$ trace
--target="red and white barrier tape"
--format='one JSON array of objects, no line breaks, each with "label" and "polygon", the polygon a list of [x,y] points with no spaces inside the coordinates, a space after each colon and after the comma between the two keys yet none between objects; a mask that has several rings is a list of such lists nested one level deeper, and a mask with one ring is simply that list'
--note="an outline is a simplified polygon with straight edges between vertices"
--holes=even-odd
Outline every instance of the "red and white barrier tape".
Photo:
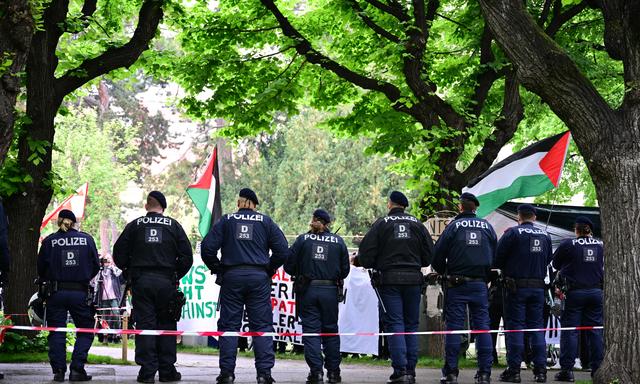
[{"label": "red and white barrier tape", "polygon": [[603,326],[589,326],[546,328],[511,330],[453,330],[431,331],[405,332],[358,332],[336,333],[308,333],[286,332],[245,332],[223,331],[187,331],[159,330],[107,329],[81,328],[51,327],[19,326],[13,325],[2,325],[0,328],[1,332],[10,329],[29,331],[41,331],[75,333],[121,334],[134,335],[167,336],[203,336],[226,337],[232,336],[247,337],[255,337],[264,336],[271,337],[278,336],[276,337],[331,336],[387,336],[410,335],[438,335],[461,334],[480,334],[503,333],[532,332],[555,331],[584,330],[596,330],[603,329]]}]

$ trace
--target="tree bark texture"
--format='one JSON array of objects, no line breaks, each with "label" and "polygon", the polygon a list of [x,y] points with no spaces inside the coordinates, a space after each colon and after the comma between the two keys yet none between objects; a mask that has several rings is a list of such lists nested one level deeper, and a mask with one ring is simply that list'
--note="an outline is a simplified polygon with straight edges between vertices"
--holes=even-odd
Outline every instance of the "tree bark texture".
[{"label": "tree bark texture", "polygon": [[0,166],[4,162],[13,138],[16,100],[20,89],[20,73],[24,70],[34,27],[28,0],[0,0],[0,133]]},{"label": "tree bark texture", "polygon": [[610,107],[562,48],[555,44],[532,19],[518,0],[480,0],[486,21],[508,56],[516,66],[518,78],[528,89],[539,95],[568,126],[593,178],[601,209],[602,230],[605,249],[605,289],[604,294],[605,358],[594,379],[594,383],[640,383],[640,304],[640,217],[640,157],[640,86],[640,3],[628,1],[598,1],[605,17],[605,43],[612,58],[622,60],[625,68],[624,78],[627,91],[621,106],[617,110]]},{"label": "tree bark texture", "polygon": [[[9,235],[9,243],[12,254],[12,283],[6,293],[6,305],[8,313],[24,313],[30,297],[36,288],[31,284],[37,275],[36,264],[41,222],[52,196],[49,174],[52,168],[52,145],[55,132],[54,119],[63,100],[67,95],[91,80],[115,69],[132,65],[149,45],[155,34],[163,13],[164,2],[160,0],[147,0],[141,5],[137,26],[129,42],[119,47],[111,47],[96,57],[87,59],[76,68],[56,79],[55,72],[58,62],[56,51],[59,40],[63,33],[62,27],[67,16],[69,0],[53,0],[48,6],[43,15],[43,28],[35,33],[31,42],[26,69],[27,77],[27,116],[31,119],[31,123],[25,125],[18,140],[18,163],[33,180],[23,185],[23,192],[9,196],[6,200],[6,211],[10,222]],[[36,163],[29,159],[35,151],[29,146],[35,142],[47,143],[46,152],[40,156],[41,161]],[[87,1],[82,13],[88,16],[95,11],[95,2]],[[82,70],[79,75],[77,68]]]}]

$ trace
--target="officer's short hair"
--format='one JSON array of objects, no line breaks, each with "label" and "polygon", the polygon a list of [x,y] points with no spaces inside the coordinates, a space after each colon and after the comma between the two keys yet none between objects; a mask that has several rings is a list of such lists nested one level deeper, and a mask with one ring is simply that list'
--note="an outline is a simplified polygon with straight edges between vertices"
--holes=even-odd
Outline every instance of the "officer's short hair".
[{"label": "officer's short hair", "polygon": [[148,196],[146,202],[146,204],[150,207],[155,208],[159,208],[164,209],[159,201],[152,196]]},{"label": "officer's short hair", "polygon": [[536,216],[534,212],[528,211],[518,211],[518,214],[522,220],[533,220]]},{"label": "officer's short hair", "polygon": [[476,210],[477,207],[474,201],[469,200],[465,199],[460,199],[460,204],[463,210],[471,212]]}]

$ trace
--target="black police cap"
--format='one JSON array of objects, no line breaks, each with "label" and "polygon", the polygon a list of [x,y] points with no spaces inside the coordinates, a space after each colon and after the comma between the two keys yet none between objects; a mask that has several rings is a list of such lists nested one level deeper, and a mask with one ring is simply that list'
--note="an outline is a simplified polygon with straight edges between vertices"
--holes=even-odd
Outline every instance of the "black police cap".
[{"label": "black police cap", "polygon": [[167,202],[165,197],[161,192],[157,191],[151,191],[148,195],[148,197],[150,197],[158,201],[160,205],[163,209],[166,209],[167,207]]},{"label": "black police cap", "polygon": [[249,188],[242,188],[239,193],[239,197],[241,197],[247,199],[251,201],[256,205],[259,205],[259,201],[254,191]]},{"label": "black police cap", "polygon": [[521,204],[517,207],[517,211],[520,213],[529,213],[535,215],[536,215],[536,210],[534,206],[530,204]]},{"label": "black police cap", "polygon": [[575,224],[581,224],[588,225],[593,231],[594,227],[594,223],[587,217],[583,216],[577,216],[575,220]]},{"label": "black police cap", "polygon": [[460,195],[460,200],[467,200],[472,202],[478,207],[480,206],[480,202],[479,201],[474,194],[467,192],[465,192]]},{"label": "black police cap", "polygon": [[324,222],[326,224],[330,223],[331,222],[331,218],[329,214],[329,213],[322,209],[316,209],[313,213],[313,217],[317,218]]},{"label": "black police cap", "polygon": [[401,205],[399,206],[407,207],[409,204],[407,197],[401,192],[397,191],[392,191],[389,197],[389,200],[396,204]]},{"label": "black police cap", "polygon": [[58,215],[58,218],[67,219],[71,220],[74,223],[76,223],[76,217],[74,213],[70,210],[64,209],[60,211]]}]

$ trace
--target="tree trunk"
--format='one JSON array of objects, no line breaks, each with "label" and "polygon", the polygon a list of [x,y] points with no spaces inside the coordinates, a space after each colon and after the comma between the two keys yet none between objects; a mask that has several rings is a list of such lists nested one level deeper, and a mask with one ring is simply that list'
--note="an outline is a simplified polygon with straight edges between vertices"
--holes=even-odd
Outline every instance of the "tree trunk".
[{"label": "tree trunk", "polygon": [[[0,70],[0,166],[4,162],[13,138],[13,131],[15,120],[15,113],[16,99],[20,89],[19,73],[23,71],[26,64],[29,48],[33,32],[33,23],[28,0],[0,0],[0,45],[0,68],[5,68]],[[4,67],[10,60],[10,66]]]},{"label": "tree trunk", "polygon": [[[27,64],[27,114],[32,120],[30,124],[25,125],[18,143],[18,163],[25,172],[32,177],[32,181],[24,184],[24,190],[7,198],[6,209],[10,224],[9,235],[9,244],[12,255],[12,270],[11,286],[7,290],[6,305],[8,313],[25,313],[30,296],[36,291],[32,281],[37,277],[37,268],[36,264],[41,222],[53,194],[50,182],[50,174],[52,159],[51,145],[54,137],[54,118],[63,99],[54,92],[53,81],[53,73],[58,59],[51,60],[48,56],[47,31],[34,34]],[[44,146],[45,154],[38,154],[39,162],[28,159],[37,151],[30,147],[35,144]]]},{"label": "tree trunk", "polygon": [[595,378],[594,383],[640,383],[640,321],[640,236],[640,208],[637,204],[640,200],[640,159],[637,155],[640,151],[640,131],[638,126],[640,119],[637,115],[630,126],[609,130],[609,143],[616,143],[620,131],[634,133],[626,148],[613,145],[609,149],[609,162],[604,167],[612,173],[606,177],[593,177],[598,193],[601,211],[601,219],[605,248],[605,287],[604,292],[605,358]]}]

